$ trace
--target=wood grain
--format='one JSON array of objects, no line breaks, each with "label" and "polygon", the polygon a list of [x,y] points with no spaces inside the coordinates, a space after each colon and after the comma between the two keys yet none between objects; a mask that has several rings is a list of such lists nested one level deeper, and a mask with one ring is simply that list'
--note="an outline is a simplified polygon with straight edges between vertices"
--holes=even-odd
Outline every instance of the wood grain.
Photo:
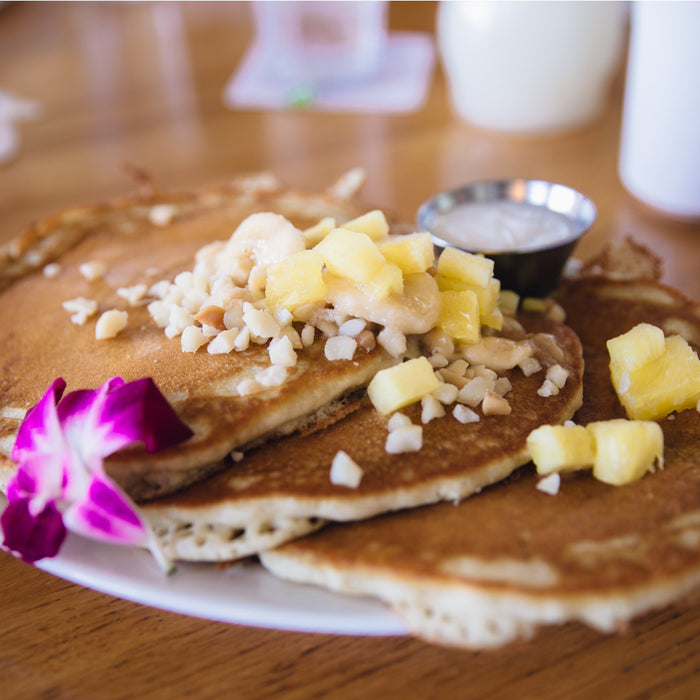
[{"label": "wood grain", "polygon": [[[0,9],[0,88],[41,101],[42,119],[22,126],[23,149],[13,162],[0,166],[0,240],[7,240],[30,222],[59,208],[121,196],[135,187],[121,165],[128,162],[148,170],[157,186],[167,189],[225,180],[239,173],[270,169],[292,186],[322,188],[356,164],[369,169],[365,198],[411,222],[420,203],[437,191],[482,178],[528,176],[563,182],[584,191],[597,202],[598,223],[580,244],[579,255],[590,256],[609,241],[630,234],[665,258],[665,279],[695,298],[700,297],[700,224],[666,220],[633,200],[618,183],[616,165],[623,82],[619,78],[606,113],[599,122],[573,133],[537,138],[506,137],[479,131],[459,121],[451,112],[445,81],[438,65],[425,107],[413,114],[364,116],[227,110],[220,93],[252,39],[246,3],[9,3]],[[618,636],[604,636],[577,624],[543,631],[533,640],[493,652],[474,653],[431,646],[409,637],[369,638],[288,633],[220,624],[155,610],[78,587],[0,554],[1,606],[0,669],[3,698],[131,698],[135,697],[342,698],[691,698],[700,695],[700,606],[687,605],[649,615]],[[435,4],[416,2],[391,4],[391,28],[433,32]]]}]

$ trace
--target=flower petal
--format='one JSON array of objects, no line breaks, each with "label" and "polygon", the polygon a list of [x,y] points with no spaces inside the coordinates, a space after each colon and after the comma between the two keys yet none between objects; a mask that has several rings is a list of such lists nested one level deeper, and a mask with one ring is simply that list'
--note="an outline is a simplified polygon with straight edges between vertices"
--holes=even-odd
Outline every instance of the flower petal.
[{"label": "flower petal", "polygon": [[60,420],[65,430],[68,442],[81,453],[88,469],[93,472],[101,459],[132,443],[143,442],[148,452],[154,452],[179,443],[191,437],[192,432],[179,418],[150,377],[127,383],[118,377],[112,379],[97,390],[72,392],[61,401],[58,408]]},{"label": "flower petal", "polygon": [[57,554],[66,536],[66,530],[60,513],[53,502],[49,502],[37,516],[32,515],[30,509],[30,499],[22,498],[9,503],[0,517],[4,540],[3,545],[12,552],[18,555],[26,562],[32,563],[45,557],[52,557]]},{"label": "flower petal", "polygon": [[105,474],[94,474],[85,496],[82,500],[71,505],[64,513],[64,522],[68,530],[95,540],[119,544],[138,545],[146,544],[148,540],[148,531],[132,502]]},{"label": "flower petal", "polygon": [[112,425],[112,434],[121,436],[125,445],[134,442],[143,442],[148,452],[152,453],[175,445],[191,437],[193,433],[179,418],[174,410],[159,390],[151,378],[147,377],[125,384],[106,395],[102,420]]},{"label": "flower petal", "polygon": [[21,462],[32,457],[39,450],[60,436],[60,427],[56,407],[67,385],[63,379],[57,378],[39,402],[28,412],[19,429],[11,457],[15,462]]}]

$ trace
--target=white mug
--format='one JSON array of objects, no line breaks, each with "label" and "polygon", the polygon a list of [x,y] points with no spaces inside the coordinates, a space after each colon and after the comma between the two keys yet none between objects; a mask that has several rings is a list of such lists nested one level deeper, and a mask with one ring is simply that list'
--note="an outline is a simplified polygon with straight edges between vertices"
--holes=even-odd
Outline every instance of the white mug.
[{"label": "white mug", "polygon": [[449,85],[451,102],[457,114],[467,122],[488,130],[526,134],[535,134],[581,127],[599,116],[607,104],[612,79],[622,60],[627,18],[626,6],[619,2],[500,2],[472,0],[468,2],[446,1],[440,3],[437,24],[438,42]]},{"label": "white mug", "polygon": [[675,2],[638,2],[633,4],[630,43],[619,157],[619,176],[624,186],[633,196],[658,210],[677,218],[700,219],[700,2]]}]

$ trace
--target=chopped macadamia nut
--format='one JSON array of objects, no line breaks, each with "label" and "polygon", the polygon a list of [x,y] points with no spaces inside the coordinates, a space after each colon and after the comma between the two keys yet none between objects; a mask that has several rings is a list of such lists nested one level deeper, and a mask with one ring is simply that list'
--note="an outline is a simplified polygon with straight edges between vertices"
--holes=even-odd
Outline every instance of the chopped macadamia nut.
[{"label": "chopped macadamia nut", "polygon": [[487,391],[492,391],[495,385],[495,381],[487,377],[474,377],[463,387],[458,392],[457,400],[472,407],[476,407],[483,401]]},{"label": "chopped macadamia nut", "polygon": [[151,223],[157,226],[166,226],[171,222],[175,215],[176,211],[173,205],[166,204],[162,204],[151,207],[148,217]]},{"label": "chopped macadamia nut", "polygon": [[568,370],[557,364],[550,367],[547,371],[546,378],[550,380],[560,389],[564,387],[569,375]]},{"label": "chopped macadamia nut", "polygon": [[560,489],[561,479],[559,472],[554,472],[539,480],[536,486],[537,489],[549,495],[557,495]]},{"label": "chopped macadamia nut", "polygon": [[400,331],[386,326],[377,336],[377,341],[388,353],[394,357],[400,357],[406,353],[406,336]]},{"label": "chopped macadamia nut", "polygon": [[57,277],[62,269],[58,263],[49,263],[43,267],[42,271],[44,276],[49,279],[53,279]]},{"label": "chopped macadamia nut", "polygon": [[329,360],[352,360],[357,346],[357,342],[353,337],[339,335],[327,339],[324,348],[325,357]]},{"label": "chopped macadamia nut", "polygon": [[294,350],[299,350],[304,347],[299,334],[295,328],[291,324],[282,328],[280,338],[285,337],[289,339],[291,345]]},{"label": "chopped macadamia nut", "polygon": [[293,367],[297,362],[297,355],[288,336],[282,336],[271,341],[268,349],[271,364],[284,367]]},{"label": "chopped macadamia nut", "polygon": [[182,333],[181,338],[181,348],[183,352],[196,352],[202,345],[206,344],[208,340],[200,327],[192,325],[185,328]]},{"label": "chopped macadamia nut", "polygon": [[368,329],[364,329],[366,330],[361,331],[356,338],[359,347],[363,348],[367,353],[373,351],[376,347],[376,338],[373,332]]},{"label": "chopped macadamia nut", "polygon": [[509,393],[512,389],[512,383],[506,376],[497,378],[494,385],[493,391],[500,396],[504,396]]},{"label": "chopped macadamia nut", "polygon": [[487,389],[482,404],[482,410],[485,415],[507,415],[511,413],[511,407],[507,400],[494,392]]},{"label": "chopped macadamia nut", "polygon": [[350,319],[341,324],[338,329],[338,335],[349,336],[355,338],[366,328],[367,322],[363,319],[356,318],[354,319]]},{"label": "chopped macadamia nut", "polygon": [[128,315],[126,311],[120,311],[116,309],[111,309],[103,313],[97,321],[95,329],[95,338],[99,340],[113,338],[126,327],[128,320]]},{"label": "chopped macadamia nut", "polygon": [[410,418],[404,414],[400,412],[395,412],[390,418],[388,422],[388,430],[391,431],[404,427],[412,425]]},{"label": "chopped macadamia nut", "polygon": [[279,335],[281,327],[273,315],[266,311],[253,308],[249,308],[243,315],[243,320],[249,329],[251,334],[261,338],[272,338]]},{"label": "chopped macadamia nut", "polygon": [[471,376],[484,377],[490,381],[495,382],[498,377],[497,373],[493,370],[483,365],[476,365],[471,368],[473,375]]},{"label": "chopped macadamia nut", "polygon": [[231,329],[229,330],[222,331],[207,345],[207,352],[210,354],[227,354],[233,351],[235,347],[235,340],[238,333],[237,329]]},{"label": "chopped macadamia nut", "polygon": [[480,421],[480,415],[473,410],[462,404],[458,404],[453,408],[452,414],[456,420],[463,424],[478,422]]},{"label": "chopped macadamia nut", "polygon": [[454,386],[459,389],[467,385],[472,379],[452,372],[447,368],[442,369],[438,370],[437,374],[444,382]]},{"label": "chopped macadamia nut", "polygon": [[449,383],[442,383],[431,393],[435,398],[443,404],[451,404],[456,402],[459,391],[458,387]]},{"label": "chopped macadamia nut", "polygon": [[464,376],[469,366],[468,362],[463,359],[458,359],[449,364],[447,368],[448,371],[459,376]]},{"label": "chopped macadamia nut", "polygon": [[440,352],[436,352],[431,355],[428,359],[432,367],[436,369],[446,368],[450,361]]},{"label": "chopped macadamia nut", "polygon": [[227,328],[224,322],[224,317],[225,311],[221,306],[210,304],[203,307],[194,315],[194,319],[203,325],[207,325],[215,328],[221,332]]},{"label": "chopped macadamia nut", "polygon": [[273,314],[275,318],[278,322],[282,328],[291,324],[293,320],[293,315],[290,310],[283,307],[279,307],[274,310]]},{"label": "chopped macadamia nut", "polygon": [[102,278],[106,272],[107,269],[105,263],[100,261],[90,261],[79,266],[79,271],[84,278],[89,281],[93,281]]},{"label": "chopped macadamia nut", "polygon": [[436,399],[433,395],[426,395],[421,400],[422,409],[421,416],[421,422],[425,425],[435,418],[439,418],[447,414],[441,402]]},{"label": "chopped macadamia nut", "polygon": [[315,336],[315,329],[313,326],[306,324],[303,328],[301,332],[301,340],[304,347],[308,347],[313,344]]},{"label": "chopped macadamia nut", "polygon": [[242,461],[244,457],[244,453],[240,451],[234,451],[232,452],[231,453],[231,457],[234,463],[238,463]]},{"label": "chopped macadamia nut", "polygon": [[139,284],[128,287],[122,287],[117,289],[117,295],[122,298],[125,299],[130,306],[136,306],[143,300],[147,292],[147,286],[144,284]]},{"label": "chopped macadamia nut", "polygon": [[330,472],[330,481],[335,485],[345,486],[349,488],[358,488],[363,475],[363,470],[348,454],[341,450],[336,453],[332,462]]},{"label": "chopped macadamia nut", "polygon": [[534,374],[542,370],[542,365],[536,358],[531,356],[525,359],[518,365],[526,377],[532,376]]},{"label": "chopped macadamia nut", "polygon": [[235,349],[240,352],[245,350],[249,347],[250,343],[250,333],[249,328],[245,327],[239,331],[235,339],[234,344]]},{"label": "chopped macadamia nut", "polygon": [[542,397],[547,397],[554,396],[558,395],[559,391],[559,387],[553,382],[549,379],[545,379],[539,389],[537,390],[537,394]]},{"label": "chopped macadamia nut", "polygon": [[418,451],[422,448],[423,436],[423,430],[422,426],[416,425],[411,425],[398,428],[392,431],[388,434],[385,446],[385,451],[390,454],[398,454]]},{"label": "chopped macadamia nut", "polygon": [[84,298],[85,297],[78,297],[73,299],[64,301],[61,306],[67,311],[72,314],[71,319],[72,323],[79,325],[84,325],[89,318],[97,313],[98,305],[97,301]]}]

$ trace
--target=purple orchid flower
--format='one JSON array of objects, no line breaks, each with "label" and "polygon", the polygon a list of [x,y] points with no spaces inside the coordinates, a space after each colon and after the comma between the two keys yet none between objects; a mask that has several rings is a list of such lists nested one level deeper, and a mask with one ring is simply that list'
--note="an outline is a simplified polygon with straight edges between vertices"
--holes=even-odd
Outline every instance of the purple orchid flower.
[{"label": "purple orchid flower", "polygon": [[149,377],[128,383],[116,376],[96,390],[77,390],[62,397],[67,383],[58,378],[38,403],[27,415],[18,432],[12,455],[19,467],[7,487],[8,505],[0,517],[5,547],[29,563],[54,555],[59,551],[68,530],[99,541],[136,546],[148,546],[164,568],[166,563],[148,526],[131,500],[105,473],[103,459],[127,445],[142,442],[150,453],[178,444],[192,436],[192,432],[179,418]]}]

